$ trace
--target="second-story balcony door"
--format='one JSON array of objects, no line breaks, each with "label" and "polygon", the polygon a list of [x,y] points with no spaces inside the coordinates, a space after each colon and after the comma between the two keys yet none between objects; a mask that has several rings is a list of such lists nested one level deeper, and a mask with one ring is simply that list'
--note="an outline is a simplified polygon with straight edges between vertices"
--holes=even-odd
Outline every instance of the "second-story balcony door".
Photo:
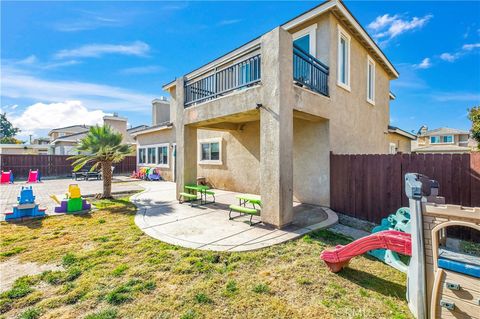
[{"label": "second-story balcony door", "polygon": [[308,34],[305,35],[293,41],[293,44],[301,49],[306,52],[311,54],[310,47],[310,35]]}]

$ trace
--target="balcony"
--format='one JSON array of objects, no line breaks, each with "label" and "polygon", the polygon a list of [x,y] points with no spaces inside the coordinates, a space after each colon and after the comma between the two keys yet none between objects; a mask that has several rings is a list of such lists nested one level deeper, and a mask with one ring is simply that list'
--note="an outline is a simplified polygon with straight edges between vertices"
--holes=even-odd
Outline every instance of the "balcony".
[{"label": "balcony", "polygon": [[[184,87],[184,101],[185,108],[222,97],[234,91],[243,89],[261,83],[261,67],[262,61],[260,51],[260,46],[248,51],[241,53],[222,65],[211,68],[200,74],[195,76],[190,79],[186,79]],[[296,84],[323,95],[329,96],[328,83],[329,68],[323,63],[294,44],[293,51],[293,79]]]},{"label": "balcony", "polygon": [[293,77],[296,84],[307,88],[325,96],[329,96],[328,81],[329,67],[299,47],[295,45],[293,47]]},{"label": "balcony", "polygon": [[223,96],[233,91],[258,84],[261,79],[261,57],[259,53],[254,55],[226,67],[215,68],[199,78],[195,78],[190,81],[185,81],[185,107],[187,107]]}]

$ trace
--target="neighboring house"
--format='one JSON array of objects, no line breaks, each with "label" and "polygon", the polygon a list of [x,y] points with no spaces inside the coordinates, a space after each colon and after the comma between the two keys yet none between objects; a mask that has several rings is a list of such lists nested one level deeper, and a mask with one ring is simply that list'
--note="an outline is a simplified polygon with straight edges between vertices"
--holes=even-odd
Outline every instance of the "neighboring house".
[{"label": "neighboring house", "polygon": [[388,154],[390,141],[388,136],[390,88],[390,81],[398,78],[398,72],[384,54],[341,1],[327,1],[259,37],[189,73],[179,77],[163,87],[171,95],[170,112],[166,111],[167,103],[153,101],[154,107],[161,104],[162,111],[150,128],[135,133],[138,145],[139,166],[146,164],[160,167],[170,174],[164,174],[169,180],[176,176],[177,196],[186,183],[195,183],[201,176],[213,187],[242,192],[260,194],[262,198],[262,222],[280,227],[292,223],[294,201],[311,204],[330,206],[330,153],[365,153]]},{"label": "neighboring house", "polygon": [[415,141],[417,137],[413,134],[391,125],[388,126],[389,150],[389,154],[406,153],[411,153],[412,147],[412,141]]},{"label": "neighboring house", "polygon": [[470,132],[462,130],[444,127],[431,130],[428,130],[428,126],[422,126],[417,134],[417,141],[412,148],[412,152],[419,153],[468,153],[477,148],[477,144],[474,140],[470,138]]},{"label": "neighboring house", "polygon": [[[78,153],[74,150],[81,139],[85,137],[88,132],[90,127],[85,125],[76,125],[63,128],[55,129],[49,132],[51,149],[50,150],[51,153],[57,155],[73,155]],[[131,134],[146,127],[146,125],[142,125],[128,129],[127,128],[127,118],[119,117],[116,113],[112,116],[103,116],[103,124],[111,126],[116,131],[121,133],[123,137],[123,143],[129,144],[135,147],[136,144]]]},{"label": "neighboring house", "polygon": [[39,138],[35,138],[32,142],[31,144],[36,145],[49,145],[50,143],[50,138],[40,137]]},{"label": "neighboring house", "polygon": [[0,144],[0,155],[5,155],[9,154],[16,155],[32,155],[47,154],[49,149],[49,145],[41,144],[43,145],[29,144]]}]

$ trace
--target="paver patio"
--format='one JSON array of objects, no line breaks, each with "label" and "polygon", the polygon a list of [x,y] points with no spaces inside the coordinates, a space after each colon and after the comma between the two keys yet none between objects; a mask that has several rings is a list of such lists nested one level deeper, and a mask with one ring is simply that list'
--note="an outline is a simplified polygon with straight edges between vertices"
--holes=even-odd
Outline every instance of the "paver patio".
[{"label": "paver patio", "polygon": [[[56,195],[59,199],[63,198],[68,189],[68,184],[78,183],[81,190],[82,196],[95,195],[93,194],[102,193],[103,185],[101,180],[95,180],[85,181],[81,180],[77,181],[70,179],[53,179],[51,180],[45,180],[40,183],[27,184],[26,182],[17,182],[13,184],[6,184],[0,185],[0,216],[0,220],[4,219],[3,213],[12,209],[12,205],[17,204],[17,197],[19,194],[22,186],[32,186],[36,201],[41,207],[47,208],[46,214],[54,214],[54,207],[58,205],[50,198],[50,195]],[[144,188],[140,185],[148,182],[137,181],[122,177],[116,177],[112,185],[112,192],[130,192],[143,190]]]},{"label": "paver patio", "polygon": [[[247,223],[249,216],[240,217],[233,220],[228,220],[228,205],[233,204],[238,204],[238,199],[234,198],[237,193],[221,190],[215,190],[216,203],[192,207],[187,203],[179,204],[175,197],[175,184],[167,182],[149,183],[145,185],[147,189],[143,192],[132,196],[131,200],[139,209],[135,218],[135,222],[144,232],[153,237],[168,243],[196,249],[222,251],[242,251],[253,250],[277,244],[296,238],[312,231],[327,227],[334,224],[338,221],[337,215],[329,209],[317,206],[295,203],[294,208],[295,219],[293,224],[281,230],[262,224],[251,226]],[[259,221],[259,217],[254,217],[254,221]]]}]

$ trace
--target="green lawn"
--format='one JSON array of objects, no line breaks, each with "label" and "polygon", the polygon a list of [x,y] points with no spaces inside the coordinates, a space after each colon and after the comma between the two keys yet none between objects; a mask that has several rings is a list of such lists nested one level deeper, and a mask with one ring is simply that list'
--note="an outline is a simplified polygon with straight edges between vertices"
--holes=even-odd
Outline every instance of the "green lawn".
[{"label": "green lawn", "polygon": [[362,257],[355,258],[347,269],[338,274],[330,273],[318,256],[324,248],[346,242],[346,239],[327,231],[319,231],[301,239],[258,251],[243,253],[218,253],[185,249],[160,242],[145,235],[134,223],[135,208],[126,198],[117,200],[96,202],[100,210],[90,215],[50,217],[45,219],[13,224],[2,223],[0,227],[0,262],[11,258],[42,263],[62,264],[66,270],[25,277],[17,280],[12,289],[0,295],[0,316],[16,318],[183,318],[411,318],[405,299],[405,275],[373,259]]}]

